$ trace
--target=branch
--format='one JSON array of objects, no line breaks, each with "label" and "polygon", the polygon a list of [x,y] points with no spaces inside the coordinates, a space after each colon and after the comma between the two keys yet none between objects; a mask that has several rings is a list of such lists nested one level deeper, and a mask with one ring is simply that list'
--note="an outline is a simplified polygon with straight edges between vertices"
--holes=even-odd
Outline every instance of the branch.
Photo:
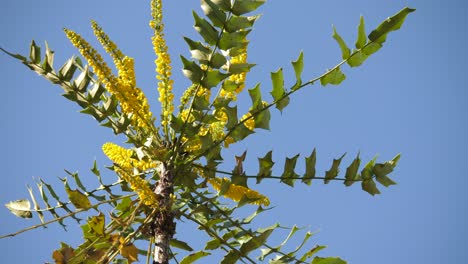
[{"label": "branch", "polygon": [[103,204],[110,203],[125,198],[134,196],[137,194],[131,194],[129,195],[123,196],[108,200],[100,202],[87,208],[79,209],[75,211],[61,217],[53,219],[44,223],[29,227],[18,231],[14,233],[11,233],[6,235],[0,236],[0,240],[1,239],[8,237],[13,237],[17,235],[25,232],[31,230],[48,225],[49,224],[62,220],[75,215],[79,213],[87,211],[92,208],[94,209],[99,206]]}]

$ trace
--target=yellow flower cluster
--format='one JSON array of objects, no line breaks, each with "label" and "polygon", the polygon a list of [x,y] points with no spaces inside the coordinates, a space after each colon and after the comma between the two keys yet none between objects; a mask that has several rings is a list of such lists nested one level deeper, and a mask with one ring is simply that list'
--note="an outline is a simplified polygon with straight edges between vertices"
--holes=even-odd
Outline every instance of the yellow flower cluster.
[{"label": "yellow flower cluster", "polygon": [[135,168],[141,171],[143,171],[154,168],[156,167],[156,163],[152,161],[148,161],[140,160],[133,158],[134,151],[130,149],[126,149],[117,145],[113,143],[108,142],[103,145],[102,148],[103,151],[107,157],[124,169],[131,169]]},{"label": "yellow flower cluster", "polygon": [[152,38],[152,42],[155,54],[157,55],[157,59],[155,60],[158,83],[159,100],[162,107],[162,120],[161,122],[163,126],[167,127],[174,109],[173,102],[174,95],[172,94],[173,80],[171,80],[172,70],[170,57],[164,36],[163,29],[164,31],[164,25],[162,21],[162,0],[151,0],[151,11],[153,19],[150,22],[150,27],[154,29],[154,34]]},{"label": "yellow flower cluster", "polygon": [[96,36],[103,46],[106,51],[111,55],[118,70],[119,76],[117,77],[113,75],[111,70],[104,61],[99,53],[85,40],[79,34],[67,29],[64,30],[71,43],[80,50],[79,51],[93,69],[98,78],[104,85],[107,90],[116,97],[120,104],[123,113],[129,116],[133,125],[139,128],[148,129],[154,128],[152,114],[149,108],[148,102],[146,97],[140,89],[136,87],[136,82],[133,58],[125,57],[122,53],[97,24],[93,21],[92,25]]},{"label": "yellow flower cluster", "polygon": [[225,178],[214,178],[206,180],[212,185],[215,190],[219,192],[224,184],[229,184],[229,189],[222,195],[237,202],[238,202],[245,196],[250,199],[258,199],[251,203],[259,205],[269,206],[270,202],[267,197],[255,191],[240,185],[232,184],[229,179]]},{"label": "yellow flower cluster", "polygon": [[[237,88],[233,91],[227,91],[223,89],[221,89],[220,94],[220,96],[228,98],[235,100],[237,99],[237,95],[245,88],[245,83],[247,72],[243,72],[238,74],[234,74],[229,77],[229,80],[233,82],[237,85]],[[236,64],[247,63],[247,47],[242,53],[238,55],[231,58],[230,63],[232,64]]]},{"label": "yellow flower cluster", "polygon": [[[242,121],[246,120],[244,124],[248,129],[253,131],[255,128],[255,121],[250,112],[246,113],[248,114],[243,115],[242,119],[241,117],[241,121]],[[245,119],[249,119],[247,120]]]},{"label": "yellow flower cluster", "polygon": [[157,207],[159,203],[158,204],[158,199],[156,194],[152,191],[147,181],[143,179],[138,175],[133,175],[127,170],[121,169],[118,167],[114,167],[115,171],[121,178],[123,180],[128,183],[133,191],[138,194],[140,199],[145,205],[153,207]]}]

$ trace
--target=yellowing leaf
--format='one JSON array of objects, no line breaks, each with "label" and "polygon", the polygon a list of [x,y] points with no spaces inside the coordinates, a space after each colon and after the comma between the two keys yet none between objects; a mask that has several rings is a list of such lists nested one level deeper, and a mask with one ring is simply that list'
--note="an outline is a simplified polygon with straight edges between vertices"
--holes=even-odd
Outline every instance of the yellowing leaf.
[{"label": "yellowing leaf", "polygon": [[20,200],[12,201],[4,205],[10,210],[10,212],[19,217],[26,218],[32,218],[32,214],[30,210],[30,204],[29,200],[25,199]]},{"label": "yellowing leaf", "polygon": [[120,253],[123,257],[127,259],[129,263],[134,263],[132,262],[138,261],[138,249],[134,244],[131,244],[124,246],[120,249]]},{"label": "yellowing leaf", "polygon": [[78,209],[83,209],[91,207],[91,203],[88,197],[82,193],[78,190],[73,190],[68,187],[66,187],[66,191],[68,195],[68,197],[71,203]]},{"label": "yellowing leaf", "polygon": [[58,250],[55,250],[52,255],[52,257],[54,260],[56,264],[65,264],[75,255],[74,251],[75,250],[66,244],[62,243],[62,247]]},{"label": "yellowing leaf", "polygon": [[94,234],[99,235],[103,235],[104,233],[105,217],[101,212],[98,216],[94,216],[90,218],[89,218],[88,222],[87,222],[90,229]]}]

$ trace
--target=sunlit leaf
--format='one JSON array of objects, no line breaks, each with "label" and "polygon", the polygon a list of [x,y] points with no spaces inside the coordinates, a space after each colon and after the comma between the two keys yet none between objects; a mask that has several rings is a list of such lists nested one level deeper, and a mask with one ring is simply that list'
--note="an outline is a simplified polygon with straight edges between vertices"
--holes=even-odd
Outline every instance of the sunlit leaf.
[{"label": "sunlit leaf", "polygon": [[302,50],[299,56],[296,61],[293,61],[292,64],[295,72],[296,82],[292,90],[299,88],[302,83],[301,75],[302,75],[304,65],[303,62],[303,53]]},{"label": "sunlit leaf", "polygon": [[351,56],[348,60],[347,63],[352,67],[356,67],[361,65],[368,57],[367,53],[366,55],[362,50],[358,51],[353,51],[353,52]]},{"label": "sunlit leaf", "polygon": [[271,94],[276,104],[276,108],[281,111],[289,104],[289,97],[284,97],[284,96],[286,92],[284,86],[284,80],[283,71],[281,67],[278,71],[274,72],[271,73],[271,77],[273,89],[272,88]]},{"label": "sunlit leaf", "polygon": [[184,250],[189,251],[193,251],[193,247],[192,249],[186,242],[178,240],[174,238],[172,240],[171,238],[170,244],[173,248],[174,247]]},{"label": "sunlit leaf", "polygon": [[333,32],[332,36],[337,42],[341,50],[342,54],[342,59],[345,60],[349,58],[350,54],[350,50],[343,39],[342,38],[338,33],[336,30],[336,29],[333,25]]},{"label": "sunlit leaf", "polygon": [[360,175],[358,175],[358,171],[360,166],[361,161],[358,153],[357,157],[356,157],[346,171],[344,184],[347,186],[351,186],[355,181],[359,179]]},{"label": "sunlit leaf", "polygon": [[245,30],[243,31],[239,31],[231,33],[227,33],[227,32],[222,35],[218,45],[220,49],[224,50],[228,50],[234,48],[244,48],[248,42],[247,43],[246,37],[250,32],[252,30]]},{"label": "sunlit leaf", "polygon": [[78,209],[83,209],[91,207],[91,203],[88,197],[82,193],[78,190],[73,190],[66,186],[66,188],[65,188],[68,195],[68,197],[71,203]]},{"label": "sunlit leaf", "polygon": [[271,176],[272,172],[272,168],[274,164],[274,163],[272,160],[272,151],[270,151],[262,158],[258,158],[259,164],[259,172],[257,175],[257,184],[261,182],[263,178],[270,176]]},{"label": "sunlit leaf", "polygon": [[296,180],[299,176],[299,175],[295,173],[294,168],[295,170],[297,160],[299,156],[299,154],[297,154],[297,155],[291,158],[286,158],[284,167],[284,171],[282,175],[281,176],[281,181],[292,187],[294,186],[295,179]]},{"label": "sunlit leaf", "polygon": [[29,200],[25,199],[20,200],[12,201],[4,205],[10,210],[10,212],[19,217],[26,218],[32,218],[32,215],[30,207],[31,206]]},{"label": "sunlit leaf", "polygon": [[211,0],[214,4],[218,6],[221,10],[225,11],[229,11],[231,8],[231,0]]},{"label": "sunlit leaf", "polygon": [[211,45],[215,45],[217,43],[219,36],[218,38],[218,33],[216,29],[207,21],[203,18],[199,17],[197,13],[193,11],[193,15],[195,22],[195,28],[200,34],[207,43]]},{"label": "sunlit leaf", "polygon": [[381,44],[385,42],[387,37],[387,34],[400,28],[404,22],[408,14],[415,11],[417,9],[408,8],[410,7],[405,7],[405,8],[401,10],[396,14],[393,16],[388,18],[383,22],[374,30],[370,33],[368,37],[370,41],[375,42]]},{"label": "sunlit leaf", "polygon": [[245,14],[251,12],[255,10],[266,2],[266,0],[244,0],[242,1],[234,1],[234,5],[233,5],[231,10],[233,14],[240,16],[240,15]]},{"label": "sunlit leaf", "polygon": [[55,250],[52,254],[52,257],[56,264],[67,264],[71,258],[75,256],[75,251],[73,248],[66,244],[62,242],[61,244],[61,248],[59,250]]},{"label": "sunlit leaf", "polygon": [[339,67],[327,72],[324,76],[320,78],[320,81],[322,86],[326,86],[328,84],[337,85],[341,83],[341,82],[345,80],[345,75],[341,72],[340,67]]},{"label": "sunlit leaf", "polygon": [[272,233],[279,225],[280,224],[275,224],[271,226],[263,229],[259,229],[258,231],[259,235],[251,238],[251,239],[241,245],[240,249],[239,249],[242,253],[247,255],[250,252],[258,248],[264,244],[268,238]]},{"label": "sunlit leaf", "polygon": [[97,216],[90,217],[87,222],[88,226],[89,227],[91,232],[99,236],[104,234],[105,218],[104,213],[103,215],[101,211],[100,214]]},{"label": "sunlit leaf", "polygon": [[189,264],[193,263],[198,260],[209,255],[212,255],[208,252],[203,251],[199,251],[195,253],[193,253],[183,258],[180,264]]},{"label": "sunlit leaf", "polygon": [[246,29],[252,27],[256,20],[261,16],[258,15],[245,17],[247,16],[236,16],[234,14],[226,24],[224,29],[228,32],[234,32],[242,29]]},{"label": "sunlit leaf", "polygon": [[315,246],[304,254],[303,255],[300,259],[300,261],[304,261],[310,258],[315,254],[320,251],[326,248],[326,246],[323,246],[317,245]]},{"label": "sunlit leaf", "polygon": [[376,180],[381,184],[387,187],[391,185],[395,185],[396,183],[387,176],[387,175],[391,173],[396,166],[400,158],[400,154],[399,154],[390,161],[388,161],[383,164],[378,163],[374,165],[373,169],[372,170],[373,172],[376,176]]},{"label": "sunlit leaf", "polygon": [[326,171],[324,182],[326,184],[328,184],[332,178],[333,179],[338,176],[339,170],[339,166],[346,153],[345,153],[338,159],[334,159],[331,167],[330,170]]},{"label": "sunlit leaf", "polygon": [[363,16],[360,17],[360,22],[358,28],[358,36],[355,45],[357,49],[360,49],[364,47],[367,41],[367,38],[365,30],[365,24]]},{"label": "sunlit leaf", "polygon": [[303,177],[302,182],[308,185],[310,185],[312,181],[312,180],[315,176],[316,172],[315,165],[316,167],[316,150],[314,147],[314,149],[310,156],[305,158],[306,166],[306,171]]},{"label": "sunlit leaf", "polygon": [[203,76],[203,71],[200,67],[199,65],[192,61],[190,61],[181,55],[181,57],[180,55],[184,67],[183,70],[184,75],[192,81],[192,82],[196,83],[200,83],[201,80]]},{"label": "sunlit leaf", "polygon": [[362,180],[362,189],[372,195],[380,194],[380,192],[377,187],[373,179]]},{"label": "sunlit leaf", "polygon": [[216,26],[220,28],[223,27],[223,26],[226,21],[226,15],[216,4],[209,0],[201,0],[201,7],[205,15],[212,21],[214,26]]},{"label": "sunlit leaf", "polygon": [[125,258],[127,259],[128,263],[132,263],[138,261],[138,248],[132,243],[130,244],[124,245],[120,250],[120,255]]}]

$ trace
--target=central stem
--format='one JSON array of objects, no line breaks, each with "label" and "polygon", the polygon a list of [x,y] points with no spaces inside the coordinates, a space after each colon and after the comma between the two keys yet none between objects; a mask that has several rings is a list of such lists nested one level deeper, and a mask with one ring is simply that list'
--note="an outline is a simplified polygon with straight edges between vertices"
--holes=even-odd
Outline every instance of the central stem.
[{"label": "central stem", "polygon": [[160,211],[156,213],[154,220],[153,227],[155,238],[155,243],[153,264],[168,264],[170,257],[170,242],[175,233],[176,228],[176,224],[174,221],[174,215],[171,209],[171,196],[174,191],[172,170],[164,163],[161,165],[160,178],[155,187],[155,192],[160,198],[159,203]]}]

